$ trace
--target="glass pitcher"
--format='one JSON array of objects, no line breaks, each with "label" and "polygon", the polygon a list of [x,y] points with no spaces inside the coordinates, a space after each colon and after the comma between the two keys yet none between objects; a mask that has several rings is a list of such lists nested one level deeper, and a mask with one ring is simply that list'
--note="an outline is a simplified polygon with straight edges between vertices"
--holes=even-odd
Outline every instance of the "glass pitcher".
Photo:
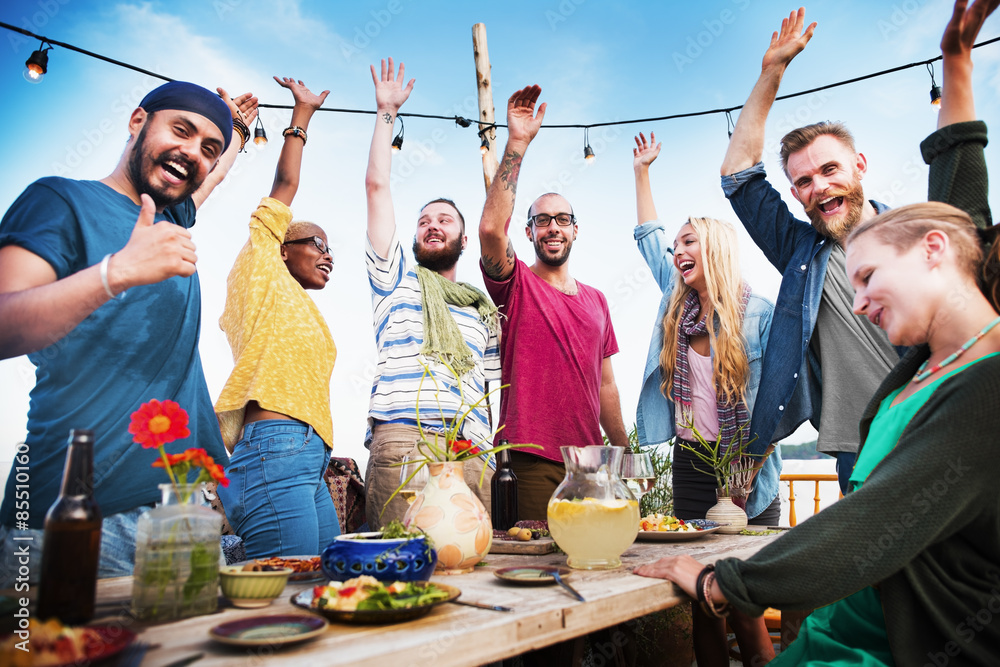
[{"label": "glass pitcher", "polygon": [[620,555],[635,541],[639,527],[639,503],[619,477],[624,448],[608,446],[563,446],[561,450],[566,469],[566,477],[557,488],[549,502],[547,512],[549,530],[557,545],[568,554],[567,563],[570,567],[580,569],[611,569],[621,565]]}]

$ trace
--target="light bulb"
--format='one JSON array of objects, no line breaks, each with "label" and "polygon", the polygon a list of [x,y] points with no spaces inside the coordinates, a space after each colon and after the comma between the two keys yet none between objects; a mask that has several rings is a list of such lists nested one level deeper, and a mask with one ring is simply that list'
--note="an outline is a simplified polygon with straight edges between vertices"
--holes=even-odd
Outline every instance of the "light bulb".
[{"label": "light bulb", "polygon": [[26,60],[23,75],[26,81],[33,83],[40,83],[47,72],[47,63],[48,57],[46,51],[41,49],[33,52],[30,57]]}]

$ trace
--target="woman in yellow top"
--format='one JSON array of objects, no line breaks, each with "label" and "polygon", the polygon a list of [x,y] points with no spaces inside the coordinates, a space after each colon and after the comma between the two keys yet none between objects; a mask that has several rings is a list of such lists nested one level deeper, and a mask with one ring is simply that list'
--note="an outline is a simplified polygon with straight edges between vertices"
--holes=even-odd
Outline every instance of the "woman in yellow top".
[{"label": "woman in yellow top", "polygon": [[306,290],[324,288],[334,265],[324,230],[312,223],[291,221],[290,205],[298,188],[302,155],[309,121],[330,91],[315,95],[300,80],[274,78],[295,97],[291,125],[286,131],[270,196],[263,199],[249,221],[250,236],[228,277],[226,306],[220,322],[233,351],[235,366],[215,406],[226,447],[232,454],[226,472],[232,484],[218,490],[232,527],[245,542],[248,558],[282,555],[312,555],[320,553],[340,532],[336,513],[323,476],[329,461],[333,436],[328,387],[337,352],[325,320]]}]

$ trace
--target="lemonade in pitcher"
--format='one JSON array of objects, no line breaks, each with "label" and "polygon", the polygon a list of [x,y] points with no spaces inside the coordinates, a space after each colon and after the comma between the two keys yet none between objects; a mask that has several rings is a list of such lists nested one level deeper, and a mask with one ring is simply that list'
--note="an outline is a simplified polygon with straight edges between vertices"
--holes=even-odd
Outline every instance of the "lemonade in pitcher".
[{"label": "lemonade in pitcher", "polygon": [[568,554],[568,566],[581,569],[597,569],[614,568],[621,564],[620,556],[634,541],[638,533],[639,512],[638,501],[626,499],[606,499],[584,498],[573,500],[551,500],[548,506],[548,522],[550,533],[559,546]]},{"label": "lemonade in pitcher", "polygon": [[635,541],[639,526],[639,503],[619,477],[623,448],[607,446],[590,446],[586,447],[561,447],[566,467],[566,477],[553,494],[547,509],[549,531],[560,548],[567,553],[567,565],[580,569],[611,569],[621,565],[620,555]]}]

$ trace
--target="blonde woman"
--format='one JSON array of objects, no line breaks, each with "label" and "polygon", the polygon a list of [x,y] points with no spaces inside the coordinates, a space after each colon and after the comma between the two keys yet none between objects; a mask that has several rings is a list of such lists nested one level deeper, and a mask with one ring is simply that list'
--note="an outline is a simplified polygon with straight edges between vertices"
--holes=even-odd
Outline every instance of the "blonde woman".
[{"label": "blonde woman", "polygon": [[[749,423],[759,382],[773,307],[769,301],[754,294],[740,273],[736,232],[731,225],[717,220],[693,217],[680,227],[671,245],[664,225],[658,219],[651,192],[648,169],[661,150],[651,132],[649,143],[641,133],[635,140],[634,159],[638,220],[634,233],[640,251],[663,292],[649,349],[637,413],[638,438],[642,445],[657,444],[673,439],[695,448],[699,447],[690,425],[708,442],[739,443],[758,456],[773,450],[768,440],[751,442]],[[674,512],[681,519],[701,519],[717,501],[715,478],[693,454],[685,448],[674,446],[672,467]],[[778,490],[781,462],[776,450],[765,461],[743,498],[750,524],[777,525],[780,513]],[[724,624],[695,608],[694,635],[699,665],[728,664]],[[740,615],[732,620],[746,662],[775,655],[762,620]]]}]

